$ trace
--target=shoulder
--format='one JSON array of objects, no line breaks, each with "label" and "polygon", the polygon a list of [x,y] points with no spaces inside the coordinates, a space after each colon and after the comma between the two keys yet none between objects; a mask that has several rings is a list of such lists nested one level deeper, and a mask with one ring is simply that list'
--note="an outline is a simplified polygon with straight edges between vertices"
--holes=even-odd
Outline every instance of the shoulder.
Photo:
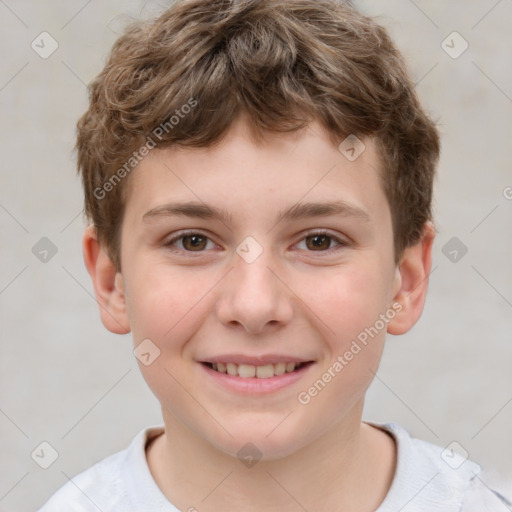
[{"label": "shoulder", "polygon": [[125,449],[104,459],[82,472],[68,480],[61,488],[57,490],[38,512],[56,512],[72,504],[72,508],[73,512],[86,512],[94,510],[103,509],[100,503],[105,502],[105,497],[109,496],[108,506],[113,505],[112,501],[112,497],[116,495],[114,490],[119,480],[119,468],[122,467],[125,456]]},{"label": "shoulder", "polygon": [[490,510],[498,512],[500,511],[505,512],[512,510],[512,486],[509,484],[503,492],[507,495],[505,497],[500,491],[504,487],[503,483],[499,484],[497,480],[493,482],[492,476],[484,475],[479,475],[471,481],[465,495],[463,505],[460,512],[478,512]]},{"label": "shoulder", "polygon": [[37,512],[56,512],[64,510],[69,510],[73,512],[85,512],[102,510],[104,512],[122,510],[124,506],[130,505],[130,498],[129,493],[138,477],[138,473],[144,472],[144,453],[145,445],[149,437],[162,430],[161,427],[149,427],[138,433],[127,448],[105,458],[72,478],[53,494],[50,498]]},{"label": "shoulder", "polygon": [[495,491],[482,484],[480,466],[467,458],[467,454],[462,446],[455,442],[443,447],[412,437],[402,426],[392,423],[379,424],[369,423],[386,431],[394,438],[397,448],[397,463],[394,478],[388,494],[377,512],[385,512],[399,510],[410,512],[426,510],[440,512],[477,512],[486,508],[462,508],[466,506],[473,507],[472,503],[477,503],[481,496],[496,499]]}]

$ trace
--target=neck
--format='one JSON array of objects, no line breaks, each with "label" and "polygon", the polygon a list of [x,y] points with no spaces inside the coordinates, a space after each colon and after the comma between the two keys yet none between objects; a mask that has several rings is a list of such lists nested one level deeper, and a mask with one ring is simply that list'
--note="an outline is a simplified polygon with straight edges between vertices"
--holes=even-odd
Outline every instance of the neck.
[{"label": "neck", "polygon": [[273,460],[261,460],[248,468],[240,460],[216,448],[187,428],[172,416],[164,412],[165,434],[156,439],[147,450],[148,464],[157,484],[168,499],[181,510],[206,512],[237,508],[249,512],[281,511],[314,510],[354,510],[371,512],[377,509],[390,487],[395,468],[395,449],[393,439],[382,431],[361,422],[362,402],[345,420],[336,425],[315,441],[286,457]]}]

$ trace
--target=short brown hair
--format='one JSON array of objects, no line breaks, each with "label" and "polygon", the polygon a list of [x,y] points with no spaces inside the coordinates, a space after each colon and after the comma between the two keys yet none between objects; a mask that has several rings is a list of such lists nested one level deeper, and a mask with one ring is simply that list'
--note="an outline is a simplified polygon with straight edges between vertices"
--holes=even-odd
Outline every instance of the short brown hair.
[{"label": "short brown hair", "polygon": [[177,0],[157,19],[135,23],[115,42],[105,67],[89,86],[90,106],[77,125],[78,171],[81,175],[85,194],[85,214],[94,224],[98,238],[120,271],[120,234],[126,198],[127,175],[136,164],[144,147],[179,145],[193,147],[205,147],[219,141],[240,112],[248,113],[255,139],[267,131],[284,132],[296,130],[317,119],[328,131],[337,145],[349,134],[374,137],[383,162],[382,185],[390,206],[393,225],[395,261],[399,261],[405,248],[418,242],[425,222],[432,219],[431,206],[434,173],[439,153],[439,136],[434,124],[421,107],[402,58],[385,30],[372,19],[359,13],[349,2],[337,0]]}]

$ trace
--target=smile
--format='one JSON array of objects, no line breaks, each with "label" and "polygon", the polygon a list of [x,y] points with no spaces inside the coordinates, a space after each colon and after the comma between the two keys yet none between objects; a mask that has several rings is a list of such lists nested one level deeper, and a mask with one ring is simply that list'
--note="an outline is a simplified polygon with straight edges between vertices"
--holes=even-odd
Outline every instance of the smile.
[{"label": "smile", "polygon": [[272,364],[273,363],[258,366],[247,364],[223,363],[211,363],[205,362],[204,365],[217,372],[236,377],[247,378],[267,379],[283,375],[286,373],[292,373],[304,366],[310,364],[310,362],[280,362]]}]

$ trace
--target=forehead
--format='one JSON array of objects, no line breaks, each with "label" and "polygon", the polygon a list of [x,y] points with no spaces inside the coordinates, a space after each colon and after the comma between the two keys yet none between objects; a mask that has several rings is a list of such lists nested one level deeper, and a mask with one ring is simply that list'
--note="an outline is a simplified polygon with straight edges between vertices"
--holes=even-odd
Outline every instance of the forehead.
[{"label": "forehead", "polygon": [[341,139],[337,145],[331,137],[316,121],[304,129],[288,133],[266,134],[262,141],[255,140],[247,120],[239,117],[219,143],[205,148],[177,148],[155,149],[138,164],[131,176],[127,195],[126,214],[132,222],[142,222],[148,219],[148,213],[176,200],[207,204],[213,207],[204,209],[205,218],[213,213],[219,217],[242,218],[245,210],[249,217],[257,210],[270,213],[274,205],[283,215],[283,205],[298,203],[344,202],[349,209],[367,212],[368,216],[379,216],[387,206],[380,183],[381,164],[375,142],[370,139]]}]

